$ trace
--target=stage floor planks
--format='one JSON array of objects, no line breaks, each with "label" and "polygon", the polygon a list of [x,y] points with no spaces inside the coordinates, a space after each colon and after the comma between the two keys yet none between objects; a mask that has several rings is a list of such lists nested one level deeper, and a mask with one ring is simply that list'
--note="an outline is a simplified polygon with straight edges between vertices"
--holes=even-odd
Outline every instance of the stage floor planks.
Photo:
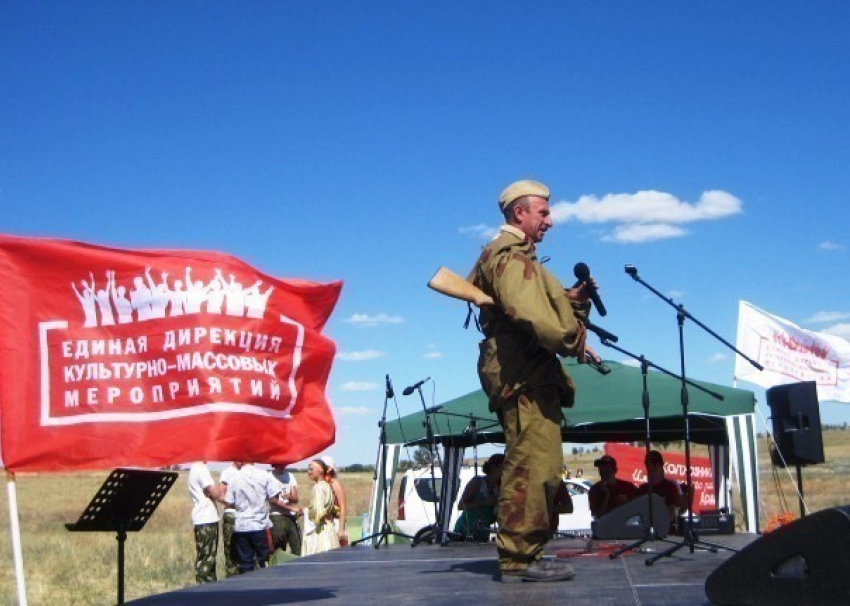
[{"label": "stage floor planks", "polygon": [[[576,577],[568,582],[502,584],[497,582],[496,551],[492,544],[451,543],[445,546],[422,544],[412,548],[408,545],[350,547],[290,561],[280,565],[212,583],[127,602],[135,606],[218,606],[222,605],[259,606],[306,604],[317,606],[335,604],[347,606],[458,605],[515,606],[519,604],[587,606],[619,605],[666,606],[692,606],[709,603],[704,590],[705,578],[734,553],[724,549],[714,553],[697,549],[694,553],[686,546],[648,566],[647,558],[676,544],[659,541],[643,544],[648,553],[631,551],[615,559],[609,557],[611,542],[588,542],[583,539],[561,538],[548,543],[546,555],[572,555],[567,559],[576,569]],[[709,542],[738,549],[756,539],[755,535],[736,534],[701,537]]]}]

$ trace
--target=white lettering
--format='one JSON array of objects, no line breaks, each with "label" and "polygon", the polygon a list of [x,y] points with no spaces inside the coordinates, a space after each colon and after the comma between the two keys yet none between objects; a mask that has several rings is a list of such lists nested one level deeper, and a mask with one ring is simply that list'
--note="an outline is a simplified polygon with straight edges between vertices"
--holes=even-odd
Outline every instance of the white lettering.
[{"label": "white lettering", "polygon": [[130,399],[133,404],[141,404],[144,400],[144,393],[141,387],[133,387],[130,391]]},{"label": "white lettering", "polygon": [[74,356],[75,359],[85,358],[89,358],[89,353],[88,342],[83,340],[84,341],[77,341],[76,346],[77,344],[76,350]]},{"label": "white lettering", "polygon": [[251,397],[263,397],[263,381],[256,379],[251,379]]},{"label": "white lettering", "polygon": [[163,347],[164,351],[172,351],[176,349],[177,345],[177,340],[175,332],[172,330],[165,332],[165,341]]},{"label": "white lettering", "polygon": [[200,387],[198,379],[192,379],[187,382],[188,397],[200,395]]}]

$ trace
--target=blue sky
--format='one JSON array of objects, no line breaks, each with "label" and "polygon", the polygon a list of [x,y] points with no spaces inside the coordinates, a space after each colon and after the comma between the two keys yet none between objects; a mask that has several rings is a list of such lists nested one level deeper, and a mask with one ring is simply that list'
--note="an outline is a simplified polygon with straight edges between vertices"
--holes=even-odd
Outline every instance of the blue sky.
[{"label": "blue sky", "polygon": [[[508,2],[90,2],[8,2],[0,4],[0,233],[73,239],[124,247],[211,249],[231,253],[273,275],[346,283],[327,332],[339,346],[328,392],[338,425],[338,442],[328,451],[342,464],[373,462],[387,373],[397,390],[430,376],[423,390],[429,406],[477,389],[475,332],[462,329],[466,306],[431,292],[424,285],[440,264],[465,275],[489,233],[500,225],[496,195],[515,178],[536,178],[550,185],[556,225],[539,249],[567,284],[577,261],[589,264],[610,313],[597,322],[620,337],[619,344],[675,371],[679,360],[676,311],[624,273],[625,264],[724,338],[733,342],[740,298],[809,329],[850,337],[847,193],[850,189],[850,41],[845,33],[850,7],[838,1],[782,6],[773,2],[651,3],[539,2],[530,7]],[[731,384],[735,355],[693,323],[685,322],[685,345],[688,376]],[[418,398],[398,396],[387,416],[422,410]],[[846,405],[821,403],[825,421],[845,420],[850,410]],[[605,358],[624,358],[593,340]]]}]

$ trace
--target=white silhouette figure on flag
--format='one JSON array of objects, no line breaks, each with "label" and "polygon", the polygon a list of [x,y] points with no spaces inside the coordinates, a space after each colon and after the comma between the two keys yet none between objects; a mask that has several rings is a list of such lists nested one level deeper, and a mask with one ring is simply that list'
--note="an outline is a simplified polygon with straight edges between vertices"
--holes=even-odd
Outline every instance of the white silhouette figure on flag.
[{"label": "white silhouette figure on flag", "polygon": [[216,268],[214,276],[206,286],[202,280],[192,280],[190,267],[185,267],[185,280],[173,280],[173,287],[168,283],[169,272],[161,272],[161,281],[156,283],[151,274],[151,267],[146,267],[143,276],[132,277],[133,288],[128,291],[126,287],[119,284],[115,270],[106,270],[106,287],[97,291],[94,274],[89,271],[89,280],[80,280],[80,290],[73,281],[71,286],[83,310],[85,327],[116,325],[116,319],[121,324],[200,313],[221,314],[224,306],[224,313],[229,316],[262,319],[269,299],[274,287],[270,286],[261,293],[262,280],[258,280],[247,289],[231,273],[229,282],[225,280],[220,269]]}]

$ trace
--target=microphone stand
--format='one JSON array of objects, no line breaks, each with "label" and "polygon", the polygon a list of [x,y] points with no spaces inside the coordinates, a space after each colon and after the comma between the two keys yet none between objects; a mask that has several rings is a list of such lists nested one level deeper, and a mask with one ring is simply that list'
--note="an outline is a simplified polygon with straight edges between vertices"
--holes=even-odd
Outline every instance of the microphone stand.
[{"label": "microphone stand", "polygon": [[[642,355],[638,356],[612,343],[606,339],[602,339],[601,343],[618,351],[640,362],[642,378],[642,405],[644,413],[645,433],[645,444],[646,456],[648,458],[651,448],[650,399],[647,380],[648,370],[650,366],[674,377],[671,373],[649,361]],[[656,530],[654,518],[653,491],[652,485],[647,477],[647,490],[648,524],[644,529],[644,537],[609,554],[610,559],[614,559],[626,552],[634,550],[648,542],[659,540],[670,543],[678,542],[664,538]]]},{"label": "microphone stand", "polygon": [[[690,450],[690,421],[688,408],[689,404],[687,386],[690,382],[686,380],[685,361],[684,332],[684,318],[689,318],[728,347],[739,353],[752,363],[757,364],[745,356],[730,344],[690,315],[681,304],[677,305],[670,299],[648,284],[638,276],[637,269],[633,266],[627,265],[625,270],[631,277],[674,308],[677,312],[677,320],[679,340],[680,368],[680,377],[681,383],[680,398],[683,411],[687,495],[685,495],[688,508],[687,522],[683,532],[683,540],[678,544],[646,560],[646,565],[650,565],[663,557],[671,556],[680,549],[687,546],[693,555],[697,544],[715,554],[719,548],[735,552],[738,550],[721,545],[700,540],[693,524],[693,489]],[[724,399],[718,394],[713,394],[719,400]]]},{"label": "microphone stand", "polygon": [[[443,545],[447,544],[449,533],[442,526],[442,512],[438,493],[434,467],[435,462],[440,463],[434,434],[432,426],[431,413],[436,411],[427,407],[420,383],[414,387],[419,394],[424,413],[423,425],[426,430],[426,435],[430,456],[430,469],[432,493],[435,499],[435,523],[429,527],[424,528],[417,532],[410,546],[415,547],[420,543],[433,537],[435,541]],[[445,489],[445,482],[442,487]]]},{"label": "microphone stand", "polygon": [[[388,514],[389,504],[389,493],[386,482],[387,462],[386,410],[389,399],[395,397],[387,374],[387,388],[384,399],[382,417],[378,424],[380,428],[379,449],[380,456],[376,456],[376,464],[372,482],[377,482],[379,477],[381,478],[383,521],[381,530],[368,536],[364,536],[360,539],[351,543],[352,546],[379,537],[374,544],[375,549],[379,548],[382,542],[389,546],[389,536],[396,536],[413,540],[413,536],[394,531],[389,522]],[[380,469],[378,465],[378,459],[380,459]]]},{"label": "microphone stand", "polygon": [[[640,363],[640,371],[643,384],[643,390],[641,396],[641,401],[643,408],[644,430],[645,434],[646,458],[652,449],[652,432],[649,417],[649,388],[647,384],[648,371],[650,366],[678,380],[679,376],[646,359],[643,355],[639,356],[612,343],[606,339],[602,339],[602,344],[630,357]],[[648,499],[647,505],[648,511],[649,525],[644,528],[644,537],[617,550],[609,555],[612,560],[628,551],[631,551],[650,541],[660,541],[677,544],[679,542],[661,537],[655,527],[655,510],[652,503],[652,485],[647,477],[646,487]],[[723,399],[721,395],[693,382],[688,381],[689,384],[715,397]]]}]

